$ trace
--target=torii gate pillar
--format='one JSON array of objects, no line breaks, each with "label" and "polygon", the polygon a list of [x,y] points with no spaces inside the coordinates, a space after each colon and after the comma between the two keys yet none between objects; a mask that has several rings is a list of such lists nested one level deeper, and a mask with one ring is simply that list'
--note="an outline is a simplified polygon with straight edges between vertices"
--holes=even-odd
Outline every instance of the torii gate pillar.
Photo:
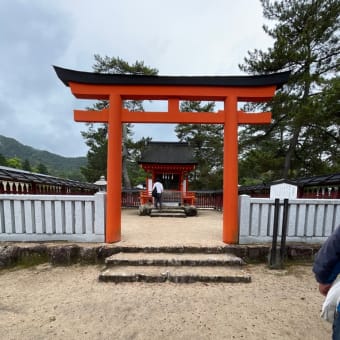
[{"label": "torii gate pillar", "polygon": [[[223,214],[223,242],[233,244],[238,243],[239,230],[238,221],[238,124],[267,124],[271,122],[271,113],[267,112],[250,114],[237,110],[238,101],[251,102],[261,102],[270,100],[278,87],[282,86],[288,80],[289,72],[259,76],[177,77],[110,74],[103,74],[83,72],[54,67],[58,76],[66,86],[70,86],[72,93],[78,98],[86,99],[109,100],[109,108],[98,111],[90,111],[74,110],[74,120],[81,122],[99,122],[108,124],[107,198],[105,236],[105,241],[109,243],[121,241],[121,212],[122,134],[122,123],[184,123],[207,124],[224,124]],[[168,100],[168,112],[131,112],[123,108],[122,100]],[[224,110],[216,112],[180,112],[179,107],[180,100],[203,101],[224,101]]]},{"label": "torii gate pillar", "polygon": [[224,129],[224,147],[223,170],[223,242],[233,244],[238,243],[239,234],[238,221],[238,214],[234,214],[238,209],[238,123],[237,102],[237,98],[233,97],[228,97],[224,103],[225,120]]},{"label": "torii gate pillar", "polygon": [[122,130],[121,119],[122,101],[120,95],[110,95],[110,105],[108,113],[108,139],[107,162],[107,183],[110,183],[107,186],[106,218],[106,226],[111,226],[111,228],[105,228],[105,238],[106,242],[116,242],[121,240],[121,178],[120,174],[122,173],[122,147],[121,143],[122,139]]}]

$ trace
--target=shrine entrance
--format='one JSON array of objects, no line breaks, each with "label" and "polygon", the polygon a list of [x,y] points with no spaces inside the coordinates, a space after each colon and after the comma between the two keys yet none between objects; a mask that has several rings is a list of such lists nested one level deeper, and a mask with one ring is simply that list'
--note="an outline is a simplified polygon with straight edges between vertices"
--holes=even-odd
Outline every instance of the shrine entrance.
[{"label": "shrine entrance", "polygon": [[180,174],[166,173],[164,175],[159,173],[160,174],[156,174],[156,177],[158,177],[162,179],[162,182],[165,190],[178,190],[178,188],[180,185]]},{"label": "shrine entrance", "polygon": [[[107,243],[121,241],[121,192],[122,152],[121,148],[122,134],[121,123],[197,123],[224,124],[223,217],[222,241],[226,243],[237,244],[239,235],[238,220],[238,124],[269,124],[271,120],[271,112],[255,113],[246,113],[238,109],[238,102],[261,102],[268,101],[274,96],[276,89],[288,81],[289,72],[255,76],[157,76],[105,74],[75,71],[58,67],[54,67],[58,77],[65,85],[70,87],[73,95],[77,98],[84,99],[109,100],[109,108],[98,111],[74,110],[74,120],[80,122],[95,122],[108,123],[107,197],[106,230],[105,239]],[[132,112],[124,108],[122,104],[124,100],[166,100],[168,104],[168,112]],[[180,112],[179,105],[181,100],[204,101],[223,101],[224,109],[217,112]]]},{"label": "shrine entrance", "polygon": [[188,176],[195,168],[197,164],[193,156],[193,150],[187,143],[171,142],[149,142],[145,147],[140,159],[139,164],[147,174],[146,186],[146,190],[141,192],[140,199],[141,206],[152,201],[151,193],[153,184],[158,178],[162,183],[164,188],[163,199],[163,203],[169,203],[168,200],[172,203],[178,203],[178,205],[194,205],[195,197],[194,193],[188,191]]}]

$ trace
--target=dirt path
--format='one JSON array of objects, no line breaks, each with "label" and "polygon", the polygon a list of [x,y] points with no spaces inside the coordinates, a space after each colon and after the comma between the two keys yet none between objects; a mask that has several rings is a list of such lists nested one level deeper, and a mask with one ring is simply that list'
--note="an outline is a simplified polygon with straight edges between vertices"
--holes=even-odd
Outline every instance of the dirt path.
[{"label": "dirt path", "polygon": [[295,266],[283,271],[271,271],[262,265],[252,265],[248,267],[253,279],[251,284],[190,284],[184,285],[131,283],[123,284],[99,283],[97,279],[100,267],[92,266],[52,267],[47,264],[32,268],[0,271],[0,339],[92,339],[248,339],[252,340],[257,339],[330,339],[331,325],[320,319],[319,315],[323,297],[319,294],[309,266]]}]

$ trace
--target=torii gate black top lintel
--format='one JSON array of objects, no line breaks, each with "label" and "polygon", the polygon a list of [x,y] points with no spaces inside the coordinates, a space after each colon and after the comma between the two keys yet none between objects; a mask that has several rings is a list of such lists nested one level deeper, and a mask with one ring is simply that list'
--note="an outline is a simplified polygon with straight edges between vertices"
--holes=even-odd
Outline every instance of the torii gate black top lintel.
[{"label": "torii gate black top lintel", "polygon": [[68,87],[70,82],[87,84],[118,85],[155,85],[160,86],[164,85],[171,86],[219,86],[254,87],[275,85],[277,89],[287,82],[290,74],[290,71],[263,75],[239,76],[162,76],[115,74],[95,73],[72,70],[54,66],[55,71],[60,80]]}]

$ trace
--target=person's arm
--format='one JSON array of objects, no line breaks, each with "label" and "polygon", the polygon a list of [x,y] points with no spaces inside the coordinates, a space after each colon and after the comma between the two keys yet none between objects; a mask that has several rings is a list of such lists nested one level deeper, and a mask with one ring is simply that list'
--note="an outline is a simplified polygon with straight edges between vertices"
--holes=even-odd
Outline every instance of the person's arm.
[{"label": "person's arm", "polygon": [[331,286],[332,283],[340,272],[340,226],[335,229],[333,233],[326,241],[320,249],[316,257],[313,268],[317,282],[319,282],[319,290],[321,294],[326,295]]}]

